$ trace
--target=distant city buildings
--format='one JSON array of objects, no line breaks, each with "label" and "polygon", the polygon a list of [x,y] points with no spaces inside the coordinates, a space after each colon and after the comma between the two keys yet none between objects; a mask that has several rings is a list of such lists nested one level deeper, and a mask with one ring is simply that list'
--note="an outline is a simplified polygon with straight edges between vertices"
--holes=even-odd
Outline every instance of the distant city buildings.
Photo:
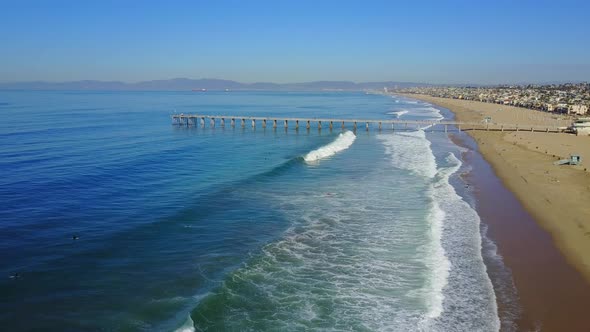
[{"label": "distant city buildings", "polygon": [[390,91],[411,94],[423,94],[437,97],[470,100],[507,105],[509,105],[552,112],[576,115],[587,115],[590,107],[590,83],[580,83],[578,84],[537,85],[498,86],[494,87],[421,87],[397,89],[390,89]]}]

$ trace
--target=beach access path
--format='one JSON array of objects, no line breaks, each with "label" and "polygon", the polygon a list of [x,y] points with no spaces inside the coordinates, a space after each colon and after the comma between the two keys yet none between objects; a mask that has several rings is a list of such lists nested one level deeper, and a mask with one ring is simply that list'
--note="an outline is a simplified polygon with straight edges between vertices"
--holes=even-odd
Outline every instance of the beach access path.
[{"label": "beach access path", "polygon": [[[590,136],[577,136],[565,133],[517,132],[502,132],[470,131],[466,132],[475,139],[483,156],[492,166],[495,172],[507,188],[513,192],[521,203],[542,227],[550,233],[556,245],[570,263],[576,267],[590,283]],[[558,115],[539,111],[497,104],[433,97],[425,95],[408,94],[404,96],[429,102],[448,109],[454,113],[459,121],[475,122],[491,116],[491,121],[530,124],[553,124],[566,125],[572,119],[565,119]],[[557,160],[568,158],[570,154],[582,155],[582,164],[578,166],[557,166],[552,163]]]}]

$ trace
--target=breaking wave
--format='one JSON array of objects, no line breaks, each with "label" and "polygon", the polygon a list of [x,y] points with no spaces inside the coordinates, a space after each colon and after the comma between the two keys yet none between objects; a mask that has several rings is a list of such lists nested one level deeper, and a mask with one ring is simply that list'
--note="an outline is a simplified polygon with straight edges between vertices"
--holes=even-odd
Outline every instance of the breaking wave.
[{"label": "breaking wave", "polygon": [[470,331],[480,330],[493,331],[499,331],[500,325],[494,290],[483,260],[482,251],[482,241],[480,229],[481,221],[476,211],[456,193],[455,189],[449,182],[449,178],[458,171],[462,164],[453,153],[449,153],[445,161],[450,166],[440,169],[434,179],[431,191],[432,199],[445,214],[441,243],[451,267],[443,292],[443,310],[444,314],[429,322],[429,330],[440,331],[446,331],[452,329]]},{"label": "breaking wave", "polygon": [[498,310],[494,292],[484,264],[481,252],[480,219],[476,212],[455,191],[449,181],[450,177],[458,171],[463,163],[450,152],[442,167],[438,166],[429,141],[423,130],[419,131],[379,135],[392,164],[395,168],[405,170],[421,177],[427,183],[430,202],[428,221],[430,232],[430,242],[423,247],[424,262],[430,271],[430,278],[422,292],[426,295],[427,310],[418,324],[418,330],[437,331],[444,331],[461,326],[458,330],[499,330]]},{"label": "breaking wave", "polygon": [[304,157],[305,162],[315,162],[328,157],[332,156],[341,151],[345,150],[351,146],[356,139],[356,135],[351,131],[347,131],[342,133],[332,142],[308,153]]},{"label": "breaking wave", "polygon": [[423,130],[408,132],[400,132],[393,135],[380,135],[378,137],[384,144],[386,154],[391,155],[392,164],[397,168],[407,170],[413,173],[430,179],[436,175],[437,170],[435,158],[430,149],[431,143],[426,138]]},{"label": "breaking wave", "polygon": [[194,322],[193,321],[190,316],[189,314],[187,318],[187,319],[182,326],[175,330],[175,332],[195,332]]},{"label": "breaking wave", "polygon": [[408,112],[407,110],[402,110],[398,111],[393,111],[386,114],[393,115],[395,115],[397,119],[398,118],[399,118],[405,114],[409,113]]}]

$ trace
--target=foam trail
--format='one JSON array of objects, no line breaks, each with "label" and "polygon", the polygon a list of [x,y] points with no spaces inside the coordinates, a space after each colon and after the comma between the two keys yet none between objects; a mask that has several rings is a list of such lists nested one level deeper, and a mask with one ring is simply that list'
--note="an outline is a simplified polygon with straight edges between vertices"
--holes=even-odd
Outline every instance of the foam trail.
[{"label": "foam trail", "polygon": [[332,142],[328,144],[310,152],[304,156],[304,160],[309,163],[310,162],[314,162],[331,156],[350,147],[353,143],[355,141],[356,137],[354,133],[350,131],[346,131],[346,132],[339,134],[338,138]]}]

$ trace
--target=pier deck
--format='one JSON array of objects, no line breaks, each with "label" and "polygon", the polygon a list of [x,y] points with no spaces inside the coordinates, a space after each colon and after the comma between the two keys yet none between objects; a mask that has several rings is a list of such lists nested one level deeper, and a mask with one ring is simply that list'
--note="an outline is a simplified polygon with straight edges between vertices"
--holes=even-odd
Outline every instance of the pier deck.
[{"label": "pier deck", "polygon": [[174,114],[171,119],[174,125],[196,126],[199,122],[201,127],[205,127],[207,121],[213,129],[217,124],[221,127],[225,127],[228,120],[231,127],[239,126],[245,128],[247,120],[254,129],[258,124],[263,128],[270,126],[274,128],[281,127],[288,128],[293,125],[296,130],[303,126],[306,130],[315,127],[320,130],[327,127],[331,129],[339,127],[343,129],[350,127],[355,131],[360,126],[364,126],[366,130],[376,126],[379,130],[383,129],[404,130],[413,130],[426,127],[429,131],[440,130],[446,132],[450,130],[460,131],[471,130],[502,131],[512,131],[555,132],[563,132],[565,128],[552,125],[530,125],[487,122],[464,122],[449,120],[413,120],[391,119],[358,119],[324,118],[286,117],[270,117],[235,115],[212,115],[190,114]]}]

